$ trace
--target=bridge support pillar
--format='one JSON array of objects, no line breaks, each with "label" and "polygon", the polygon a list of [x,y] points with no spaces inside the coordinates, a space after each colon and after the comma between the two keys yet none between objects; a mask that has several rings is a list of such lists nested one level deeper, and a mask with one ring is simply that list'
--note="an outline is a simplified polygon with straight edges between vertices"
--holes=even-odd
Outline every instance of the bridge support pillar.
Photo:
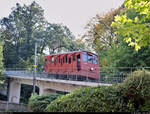
[{"label": "bridge support pillar", "polygon": [[9,94],[8,98],[9,102],[14,103],[19,103],[20,101],[20,94],[21,84],[18,82],[14,80],[10,80],[9,85]]}]

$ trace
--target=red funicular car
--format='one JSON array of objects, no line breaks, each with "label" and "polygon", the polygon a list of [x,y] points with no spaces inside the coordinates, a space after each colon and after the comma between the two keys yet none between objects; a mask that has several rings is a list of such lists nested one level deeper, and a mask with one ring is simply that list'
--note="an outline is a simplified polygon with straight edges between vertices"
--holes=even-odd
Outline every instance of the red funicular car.
[{"label": "red funicular car", "polygon": [[54,54],[46,56],[45,57],[45,64],[44,69],[47,74],[57,76],[61,78],[69,77],[72,78],[77,78],[81,80],[89,79],[93,80],[101,78],[100,77],[99,60],[99,59],[98,55],[87,51],[73,51],[75,52],[71,52],[60,54]]}]

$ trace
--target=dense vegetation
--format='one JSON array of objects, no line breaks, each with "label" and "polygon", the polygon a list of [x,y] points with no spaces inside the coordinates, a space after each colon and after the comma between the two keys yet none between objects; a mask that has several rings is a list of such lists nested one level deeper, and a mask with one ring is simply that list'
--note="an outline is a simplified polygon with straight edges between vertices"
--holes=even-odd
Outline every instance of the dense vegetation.
[{"label": "dense vegetation", "polygon": [[[20,103],[28,104],[28,101],[31,96],[31,95],[33,92],[33,86],[31,85],[21,84],[20,95]],[[39,94],[39,89],[36,85],[35,89],[35,93]]]},{"label": "dense vegetation", "polygon": [[4,43],[0,42],[0,92],[3,88],[5,79],[3,72],[4,72],[3,59],[3,44]]},{"label": "dense vegetation", "polygon": [[149,101],[150,95],[149,93],[150,89],[150,72],[145,70],[138,70],[140,71],[136,71],[129,75],[129,76],[123,83],[119,85],[107,86],[103,86],[93,87],[83,88],[70,93],[65,96],[60,97],[53,101],[47,106],[46,111],[47,112],[127,112],[150,111],[150,99]]},{"label": "dense vegetation", "polygon": [[137,15],[130,15],[133,16],[132,18],[125,14],[117,16],[115,16],[115,20],[112,24],[112,26],[116,27],[116,33],[123,36],[125,41],[131,46],[135,47],[136,51],[137,50],[141,49],[142,46],[148,46],[150,43],[150,37],[149,39],[150,32],[150,28],[149,23],[150,25],[150,1],[148,0],[126,0],[124,4],[127,9],[133,9],[134,11]]},{"label": "dense vegetation", "polygon": [[[98,53],[100,60],[100,66],[103,67],[115,67],[114,70],[119,70],[121,69],[117,67],[149,67],[150,65],[150,55],[149,57],[150,46],[148,45],[149,39],[148,37],[150,32],[148,31],[150,30],[148,25],[149,25],[150,20],[148,19],[149,13],[149,5],[150,3],[146,0],[133,0],[133,2],[130,0],[126,0],[125,5],[123,4],[120,8],[116,9],[114,9],[102,15],[98,14],[90,20],[86,27],[85,27],[87,32],[84,34],[82,38],[91,49]],[[139,4],[143,4],[141,5],[135,5],[136,3]],[[122,70],[126,70],[125,68]],[[128,69],[129,71],[132,69]],[[130,7],[127,6],[129,5]],[[130,45],[133,44],[135,45]],[[146,47],[141,47],[144,46]]]},{"label": "dense vegetation", "polygon": [[38,47],[37,52],[39,56],[44,55],[45,51],[49,52],[49,54],[56,53],[64,51],[73,51],[77,50],[84,49],[84,44],[81,42],[77,42],[74,35],[71,32],[68,28],[68,27],[61,24],[56,24],[47,22],[45,19],[44,15],[44,11],[41,7],[40,5],[35,2],[32,2],[29,6],[25,5],[21,6],[18,2],[16,5],[12,10],[8,17],[6,17],[2,18],[0,22],[1,22],[0,40],[5,42],[3,47],[4,51],[4,63],[5,67],[14,68],[26,68],[30,67],[34,64],[33,59],[34,52],[35,42],[38,42]]},{"label": "dense vegetation", "polygon": [[47,106],[49,104],[54,100],[59,97],[61,96],[61,94],[51,93],[52,94],[48,93],[50,94],[45,94],[41,96],[37,95],[38,94],[32,95],[31,96],[29,100],[28,106],[30,110],[30,111],[35,112],[43,112]]}]

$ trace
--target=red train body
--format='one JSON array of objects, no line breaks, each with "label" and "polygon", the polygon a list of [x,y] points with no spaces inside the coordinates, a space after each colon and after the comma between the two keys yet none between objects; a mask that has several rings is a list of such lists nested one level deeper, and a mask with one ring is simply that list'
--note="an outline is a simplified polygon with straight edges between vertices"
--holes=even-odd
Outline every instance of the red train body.
[{"label": "red train body", "polygon": [[99,59],[98,55],[87,51],[77,51],[75,52],[66,53],[60,54],[54,54],[47,56],[45,56],[45,63],[44,68],[45,72],[49,74],[62,75],[70,75],[74,76],[87,77],[93,79],[99,79],[100,77],[99,60]]}]

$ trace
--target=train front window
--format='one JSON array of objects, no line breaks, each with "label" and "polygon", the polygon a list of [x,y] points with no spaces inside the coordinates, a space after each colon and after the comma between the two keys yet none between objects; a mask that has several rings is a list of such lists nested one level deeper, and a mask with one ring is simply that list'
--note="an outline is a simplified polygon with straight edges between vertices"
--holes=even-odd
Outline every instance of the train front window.
[{"label": "train front window", "polygon": [[87,62],[87,53],[86,52],[82,52],[82,58],[84,62]]},{"label": "train front window", "polygon": [[97,56],[95,55],[93,55],[93,63],[96,64],[97,64],[98,60],[97,61]]},{"label": "train front window", "polygon": [[88,55],[88,63],[92,63],[92,55]]}]

